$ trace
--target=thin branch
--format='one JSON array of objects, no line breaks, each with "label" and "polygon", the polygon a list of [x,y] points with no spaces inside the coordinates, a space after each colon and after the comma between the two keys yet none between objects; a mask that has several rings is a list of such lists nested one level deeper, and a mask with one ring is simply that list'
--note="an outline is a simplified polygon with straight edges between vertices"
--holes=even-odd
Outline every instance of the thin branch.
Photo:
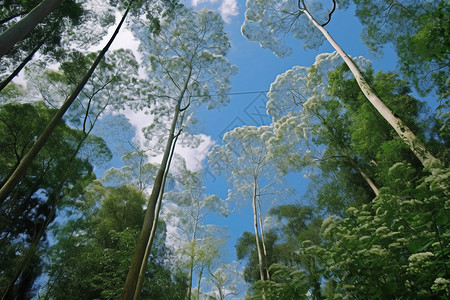
[{"label": "thin branch", "polygon": [[336,2],[335,0],[331,0],[333,1],[333,6],[332,10],[329,14],[329,16],[327,22],[325,22],[325,23],[321,25],[323,27],[327,25],[331,20],[332,15],[334,12],[336,8]]}]

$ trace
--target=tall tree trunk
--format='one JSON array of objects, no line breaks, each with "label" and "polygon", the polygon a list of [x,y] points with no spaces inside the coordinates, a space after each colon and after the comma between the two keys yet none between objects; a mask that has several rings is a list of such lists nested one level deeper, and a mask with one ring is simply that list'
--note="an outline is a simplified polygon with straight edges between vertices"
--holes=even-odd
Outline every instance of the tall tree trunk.
[{"label": "tall tree trunk", "polygon": [[192,292],[193,272],[195,256],[195,247],[194,243],[196,239],[196,231],[197,227],[195,225],[193,235],[191,241],[192,250],[190,254],[190,261],[188,279],[188,288],[187,299],[191,299]]},{"label": "tall tree trunk", "polygon": [[88,72],[69,97],[54,116],[45,129],[20,163],[12,175],[0,190],[0,203],[3,202],[18,183],[24,175],[27,169],[31,164],[33,160],[45,144],[51,134],[61,120],[65,113],[74,101],[83,88],[108,50],[118,33],[125,20],[128,13],[133,2],[132,0],[129,5],[115,31],[106,45],[99,54]]},{"label": "tall tree trunk", "polygon": [[145,277],[145,273],[147,262],[152,246],[156,232],[157,227],[157,223],[159,219],[159,214],[161,206],[163,196],[164,192],[165,184],[169,171],[175,148],[178,137],[181,131],[175,136],[172,146],[170,155],[165,173],[163,179],[161,192],[158,198],[155,213],[155,215],[150,235],[145,251],[144,258],[141,265],[135,292],[133,299],[135,300],[139,299]]},{"label": "tall tree trunk", "polygon": [[141,265],[143,262],[146,247],[148,243],[152,226],[155,216],[155,211],[157,200],[160,194],[162,186],[164,174],[167,167],[170,151],[173,141],[175,138],[175,131],[180,111],[181,102],[187,89],[192,72],[192,68],[190,68],[187,78],[183,87],[180,92],[180,96],[177,100],[177,104],[175,108],[174,115],[162,160],[156,176],[151,195],[150,195],[142,229],[138,240],[124,287],[120,299],[123,300],[130,300],[134,297]]},{"label": "tall tree trunk", "polygon": [[352,60],[334,40],[324,27],[318,23],[305,7],[302,11],[306,14],[310,21],[318,28],[333,47],[338,53],[347,65],[354,76],[361,90],[369,101],[382,116],[394,129],[404,142],[409,146],[411,150],[420,161],[424,167],[428,167],[435,163],[440,163],[425,147],[416,137],[412,131],[406,126],[401,119],[396,117],[392,112],[374,92],[364,78],[356,65]]},{"label": "tall tree trunk", "polygon": [[18,22],[9,28],[0,35],[0,58],[9,52],[17,42],[21,41],[26,36],[36,27],[36,25],[43,21],[52,11],[56,9],[63,0],[44,0],[22,19]]}]

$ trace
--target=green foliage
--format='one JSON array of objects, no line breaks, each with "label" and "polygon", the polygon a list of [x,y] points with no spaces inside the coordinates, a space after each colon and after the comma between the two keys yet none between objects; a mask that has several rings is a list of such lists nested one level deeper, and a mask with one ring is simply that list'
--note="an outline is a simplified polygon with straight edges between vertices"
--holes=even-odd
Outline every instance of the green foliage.
[{"label": "green foliage", "polygon": [[[46,293],[49,298],[64,299],[68,297],[75,299],[114,299],[120,296],[130,263],[134,248],[145,213],[142,208],[145,202],[145,198],[142,192],[130,186],[112,187],[103,187],[96,182],[86,192],[85,197],[86,203],[80,207],[80,212],[85,217],[70,220],[58,230],[58,241],[52,248],[50,262],[47,267],[50,277],[47,287]],[[164,299],[161,295],[171,295],[175,299],[183,299],[186,289],[186,278],[184,274],[178,271],[171,272],[167,261],[169,254],[163,243],[165,238],[165,226],[161,223],[158,227],[157,237],[151,254],[152,260],[148,268],[142,296],[154,299]],[[154,282],[160,283],[155,286]]]},{"label": "green foliage", "polygon": [[261,299],[263,292],[266,299],[271,300],[293,300],[308,299],[307,294],[309,287],[307,275],[297,268],[295,267],[288,267],[278,264],[272,264],[269,269],[272,278],[263,282],[259,281],[252,285],[253,290],[256,291],[254,295],[247,299]]},{"label": "green foliage", "polygon": [[[244,232],[235,245],[236,253],[238,260],[244,260],[248,263],[244,269],[244,280],[249,283],[255,283],[260,279],[259,268],[258,256],[256,248],[256,242],[254,233]],[[279,262],[278,253],[275,244],[277,240],[277,236],[275,232],[269,231],[265,233],[265,239],[267,254],[264,258],[263,264],[264,274],[266,273],[266,269],[274,263]]]},{"label": "green foliage", "polygon": [[[37,253],[46,242],[46,229],[55,219],[57,209],[64,207],[64,202],[71,201],[70,197],[77,197],[84,185],[94,177],[92,164],[87,159],[79,156],[80,147],[84,137],[77,131],[62,123],[55,131],[44,148],[33,162],[24,178],[11,194],[0,206],[0,222],[2,246],[1,250],[1,291],[5,289],[17,273],[22,273],[21,280],[17,285],[19,296],[26,297],[34,280],[39,274],[40,257]],[[33,104],[6,104],[0,108],[0,130],[5,133],[0,140],[0,176],[2,185],[27,152],[48,121],[54,115],[54,110],[47,107],[41,102]],[[94,148],[104,146],[100,139],[89,144]]]},{"label": "green foliage", "polygon": [[[387,188],[383,189],[380,195],[370,203],[359,208],[349,207],[345,218],[330,217],[322,224],[322,235],[326,241],[323,246],[317,246],[307,249],[312,254],[318,256],[328,278],[336,278],[338,283],[349,295],[359,298],[381,297],[386,298],[431,298],[445,299],[448,295],[448,256],[450,251],[449,244],[449,200],[448,196],[449,170],[443,169],[434,174],[423,178],[420,185],[410,187],[413,197],[398,196],[396,192]],[[411,170],[406,164],[398,163],[390,169],[391,178],[403,180],[402,176]]]},{"label": "green foliage", "polygon": [[356,14],[365,27],[363,33],[363,40],[373,51],[380,52],[384,45],[392,43],[400,60],[400,68],[403,74],[412,81],[417,89],[424,94],[434,89],[440,97],[447,100],[448,106],[448,66],[450,54],[449,49],[450,44],[449,33],[449,2],[445,0],[396,2],[387,0],[369,1],[354,0],[356,7]]}]

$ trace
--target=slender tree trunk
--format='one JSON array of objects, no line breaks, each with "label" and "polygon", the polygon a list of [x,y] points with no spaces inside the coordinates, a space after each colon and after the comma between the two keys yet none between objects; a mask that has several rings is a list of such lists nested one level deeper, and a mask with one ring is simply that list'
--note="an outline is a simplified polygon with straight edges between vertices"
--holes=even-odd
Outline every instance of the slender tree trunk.
[{"label": "slender tree trunk", "polygon": [[69,97],[54,116],[45,129],[20,163],[12,175],[0,190],[0,203],[3,202],[18,183],[24,175],[27,169],[31,164],[33,160],[45,144],[51,134],[61,120],[63,116],[81,91],[106,53],[114,40],[123,24],[133,2],[131,1],[114,33],[106,45],[99,54],[88,72]]},{"label": "slender tree trunk", "polygon": [[193,272],[195,256],[195,247],[194,243],[196,239],[196,231],[197,227],[194,227],[194,230],[193,235],[191,241],[192,250],[190,254],[190,261],[188,279],[188,290],[187,299],[191,299],[192,292]]},{"label": "slender tree trunk", "polygon": [[259,196],[257,201],[259,214],[258,220],[259,218],[261,236],[261,240],[263,248],[264,262],[266,273],[267,279],[270,280],[270,275],[269,271],[267,257],[267,253],[264,235],[264,231],[263,226],[261,208],[261,200]]},{"label": "slender tree trunk", "polygon": [[18,75],[19,73],[24,67],[32,58],[35,54],[45,42],[45,39],[43,39],[29,54],[13,72],[4,80],[0,83],[0,91],[2,91],[14,78],[14,77]]},{"label": "slender tree trunk", "polygon": [[[253,192],[252,205],[254,217],[254,227],[256,244],[258,257],[259,271],[260,275],[260,279],[263,283],[265,281],[264,277],[263,266],[263,262],[260,243],[259,239],[258,222],[257,205],[256,201],[257,195],[257,181],[255,177],[254,179],[254,188]],[[264,287],[262,291],[262,296],[264,300],[266,299],[265,294]]]},{"label": "slender tree trunk", "polygon": [[150,195],[146,212],[140,236],[137,242],[135,250],[127,277],[120,299],[125,300],[129,300],[133,299],[135,292],[139,275],[140,267],[143,262],[145,251],[150,235],[152,226],[155,216],[156,203],[162,188],[164,174],[167,167],[170,150],[175,136],[175,131],[180,111],[181,102],[187,89],[190,77],[192,73],[192,68],[190,68],[187,78],[178,98],[167,142],[161,163],[156,176],[151,195]]},{"label": "slender tree trunk", "polygon": [[200,271],[199,274],[198,282],[197,295],[197,299],[195,300],[199,300],[200,298],[200,289],[202,276],[204,269],[205,266],[203,266]]},{"label": "slender tree trunk", "polygon": [[374,192],[375,196],[378,196],[380,192],[379,191],[377,187],[373,182],[369,176],[368,176],[363,172],[352,158],[346,149],[343,149],[344,154],[347,159],[352,166],[361,176],[366,182],[372,190]]},{"label": "slender tree trunk", "polygon": [[133,297],[134,300],[139,300],[145,276],[145,271],[148,259],[152,246],[156,232],[157,227],[157,223],[159,219],[159,214],[161,206],[163,196],[164,192],[165,184],[169,171],[175,148],[178,137],[180,133],[175,136],[172,146],[170,155],[165,173],[163,179],[161,192],[158,198],[154,219],[149,239],[146,248],[143,261],[141,265],[138,280],[136,287],[135,293]]},{"label": "slender tree trunk", "polygon": [[[379,195],[379,191],[378,189],[369,176],[368,176],[363,172],[352,158],[342,141],[337,140],[333,143],[337,145],[337,150],[343,152],[343,153],[347,160],[352,166],[354,170],[358,172],[364,180],[367,183],[377,197]],[[316,111],[315,113],[317,116],[322,122],[330,133],[334,132],[335,130],[332,123],[327,122],[325,118],[318,112]]]},{"label": "slender tree trunk", "polygon": [[252,205],[254,217],[254,227],[256,244],[257,250],[259,267],[260,277],[261,281],[264,282],[263,261],[262,257],[261,248],[259,237],[258,223],[257,202],[257,182],[255,178],[254,183],[254,188],[252,201]]},{"label": "slender tree trunk", "polygon": [[425,147],[416,137],[412,131],[406,126],[401,119],[396,117],[392,112],[374,92],[364,78],[356,65],[352,60],[334,40],[324,27],[319,24],[309,12],[306,8],[302,10],[317,29],[318,28],[333,47],[338,53],[350,69],[356,80],[361,90],[369,101],[389,124],[390,124],[405,143],[409,146],[411,150],[420,161],[424,167],[428,167],[434,163],[440,163]]},{"label": "slender tree trunk", "polygon": [[21,41],[26,36],[36,27],[36,25],[43,21],[52,11],[56,9],[63,0],[44,0],[22,19],[18,22],[9,28],[0,35],[0,58],[9,52],[17,42]]}]

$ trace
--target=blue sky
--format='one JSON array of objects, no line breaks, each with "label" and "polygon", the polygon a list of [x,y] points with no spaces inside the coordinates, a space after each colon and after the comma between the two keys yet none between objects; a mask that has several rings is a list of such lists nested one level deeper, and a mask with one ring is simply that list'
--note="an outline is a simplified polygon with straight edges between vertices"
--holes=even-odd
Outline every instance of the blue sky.
[{"label": "blue sky", "polygon": [[[202,134],[207,141],[197,149],[190,151],[177,149],[182,152],[189,165],[198,168],[202,165],[205,172],[205,185],[208,193],[217,195],[223,199],[227,199],[227,191],[229,187],[225,179],[218,174],[211,173],[207,163],[207,154],[210,147],[213,143],[221,143],[221,138],[225,132],[238,126],[247,125],[257,126],[270,124],[271,118],[266,115],[265,106],[266,99],[264,91],[268,91],[276,76],[297,65],[304,66],[312,65],[317,55],[321,53],[335,51],[326,41],[319,49],[303,49],[301,41],[288,37],[286,43],[294,49],[293,54],[286,58],[278,58],[270,50],[261,48],[257,42],[252,42],[243,37],[240,30],[244,20],[245,2],[241,0],[185,0],[181,2],[199,8],[209,8],[220,12],[227,23],[225,29],[231,39],[231,49],[228,55],[228,60],[239,68],[238,74],[232,78],[231,103],[224,108],[208,111],[201,107],[197,114],[199,122],[195,129],[197,133]],[[354,11],[351,7],[344,11],[339,10],[334,13],[331,22],[325,27],[341,47],[351,56],[363,56],[371,60],[375,71],[395,70],[397,65],[395,53],[389,47],[385,47],[383,56],[374,57],[363,43],[360,35],[362,28],[358,20],[354,15]],[[249,200],[245,206],[241,206],[226,219],[213,217],[208,220],[213,224],[227,226],[230,238],[227,244],[228,250],[226,257],[228,263],[236,259],[234,245],[244,231],[253,232],[253,218]],[[300,199],[301,194],[305,192],[307,181],[301,174],[289,175],[288,180],[299,193],[290,199]],[[127,33],[122,33],[122,41],[126,41],[128,46],[137,47],[138,41],[132,41]],[[133,125],[139,126],[141,117],[148,120],[148,116],[140,115],[130,120]],[[123,47],[123,43],[119,40],[113,48]],[[436,103],[431,102],[434,108]]]},{"label": "blue sky", "polygon": [[[316,56],[321,53],[335,51],[326,43],[319,49],[303,49],[301,41],[288,37],[287,43],[294,49],[293,54],[286,58],[278,58],[270,50],[261,48],[257,42],[252,42],[242,36],[240,29],[244,20],[245,6],[244,1],[237,1],[237,14],[233,16],[228,16],[228,22],[225,29],[231,40],[231,50],[227,58],[239,68],[239,72],[232,80],[232,93],[267,91],[276,76],[297,65],[306,66],[313,64]],[[267,99],[264,93],[243,94],[232,95],[230,104],[226,107],[219,110],[208,111],[202,108],[198,114],[200,124],[198,129],[203,133],[211,137],[212,142],[220,143],[223,134],[237,126],[248,125],[258,126],[270,124],[271,118],[265,114],[265,103]],[[385,55],[377,60],[372,57],[360,38],[361,27],[353,11],[351,9],[344,11],[336,11],[327,29],[335,39],[347,53],[353,56],[364,56],[372,60],[375,70],[393,70],[396,66],[396,57],[391,49],[385,49]],[[225,220],[214,219],[214,223],[228,227],[230,238],[228,245],[228,259],[235,259],[235,252],[234,245],[241,234],[245,231],[253,232],[253,219],[249,200],[246,206],[240,207]],[[209,193],[214,193],[226,200],[228,186],[225,178],[215,174],[211,174],[205,160],[206,174],[204,183]],[[299,199],[306,187],[308,181],[300,174],[288,176],[288,180],[299,193],[290,199]],[[214,9],[220,6],[220,1],[198,6]]]}]

